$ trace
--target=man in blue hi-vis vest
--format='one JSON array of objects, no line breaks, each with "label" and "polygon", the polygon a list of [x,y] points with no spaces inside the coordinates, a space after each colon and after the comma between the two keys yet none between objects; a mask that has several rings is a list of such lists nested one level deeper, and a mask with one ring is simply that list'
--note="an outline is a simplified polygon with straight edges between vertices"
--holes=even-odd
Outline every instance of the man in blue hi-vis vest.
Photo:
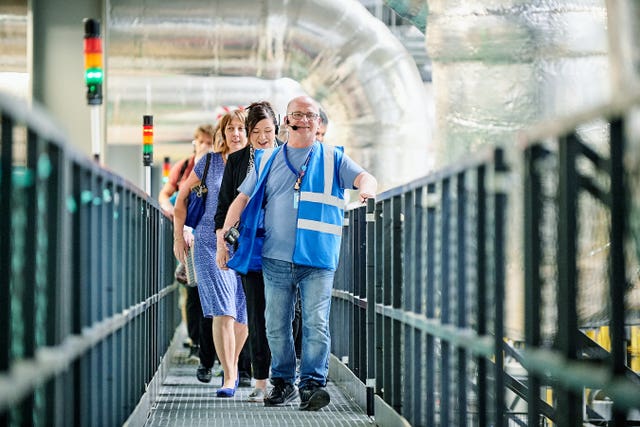
[{"label": "man in blue hi-vis vest", "polygon": [[262,269],[264,278],[266,307],[265,316],[268,341],[272,353],[271,372],[272,388],[264,401],[265,406],[283,406],[295,399],[296,359],[292,330],[296,294],[299,288],[301,300],[303,330],[299,385],[300,410],[316,411],[330,403],[330,395],[325,391],[330,350],[329,316],[333,281],[338,262],[342,231],[345,189],[358,189],[362,203],[375,196],[378,181],[344,153],[342,148],[320,143],[315,137],[320,124],[319,105],[309,96],[301,96],[289,101],[284,122],[289,131],[289,141],[284,145],[273,149],[256,151],[254,167],[240,187],[240,193],[229,208],[223,229],[218,230],[218,240],[235,224],[241,223],[237,250],[230,260],[228,251],[218,251],[217,262],[220,268],[231,268],[240,272]]}]

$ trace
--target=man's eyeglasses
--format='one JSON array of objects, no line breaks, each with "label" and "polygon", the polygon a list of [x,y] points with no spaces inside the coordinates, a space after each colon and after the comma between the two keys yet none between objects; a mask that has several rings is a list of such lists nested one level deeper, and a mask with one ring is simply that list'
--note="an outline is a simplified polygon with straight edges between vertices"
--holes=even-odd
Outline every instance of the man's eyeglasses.
[{"label": "man's eyeglasses", "polygon": [[318,118],[320,116],[316,113],[311,112],[307,113],[297,112],[291,112],[293,113],[288,113],[288,117],[289,116],[296,120],[303,120],[301,119],[306,118],[309,120],[313,120]]}]

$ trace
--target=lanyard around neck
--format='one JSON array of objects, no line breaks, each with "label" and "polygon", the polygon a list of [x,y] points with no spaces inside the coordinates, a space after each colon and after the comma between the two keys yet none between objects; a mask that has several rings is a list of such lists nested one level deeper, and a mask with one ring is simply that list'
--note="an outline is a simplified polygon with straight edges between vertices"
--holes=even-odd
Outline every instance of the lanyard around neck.
[{"label": "lanyard around neck", "polygon": [[312,153],[315,146],[312,146],[302,166],[300,171],[297,171],[293,166],[288,158],[287,149],[288,143],[285,143],[283,149],[284,153],[285,161],[287,165],[291,171],[296,177],[296,181],[294,185],[294,190],[299,192],[302,179],[304,176]]}]

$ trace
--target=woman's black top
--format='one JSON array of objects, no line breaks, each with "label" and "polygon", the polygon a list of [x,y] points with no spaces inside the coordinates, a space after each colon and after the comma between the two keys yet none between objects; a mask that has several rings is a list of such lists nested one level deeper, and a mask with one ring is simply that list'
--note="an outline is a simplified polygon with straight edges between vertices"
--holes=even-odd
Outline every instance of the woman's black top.
[{"label": "woman's black top", "polygon": [[[245,148],[233,153],[228,157],[224,172],[219,194],[217,210],[215,216],[215,230],[222,229],[228,209],[230,205],[239,193],[238,188],[247,176],[247,170],[249,165],[251,150],[249,143]],[[276,145],[277,146],[283,144],[276,138]]]}]

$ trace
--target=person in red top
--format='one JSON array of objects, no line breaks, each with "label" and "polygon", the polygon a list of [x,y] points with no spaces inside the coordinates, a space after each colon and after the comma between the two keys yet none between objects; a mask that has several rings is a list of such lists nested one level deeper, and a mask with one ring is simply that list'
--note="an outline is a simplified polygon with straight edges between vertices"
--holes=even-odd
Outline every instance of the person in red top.
[{"label": "person in red top", "polygon": [[201,125],[196,129],[192,143],[194,149],[192,155],[188,158],[175,163],[170,170],[167,182],[160,191],[158,198],[160,206],[167,215],[173,220],[173,216],[174,206],[172,201],[172,197],[179,189],[181,182],[187,178],[193,169],[195,162],[195,158],[198,153],[204,154],[209,150],[204,147],[213,147],[215,130],[212,125]]}]

